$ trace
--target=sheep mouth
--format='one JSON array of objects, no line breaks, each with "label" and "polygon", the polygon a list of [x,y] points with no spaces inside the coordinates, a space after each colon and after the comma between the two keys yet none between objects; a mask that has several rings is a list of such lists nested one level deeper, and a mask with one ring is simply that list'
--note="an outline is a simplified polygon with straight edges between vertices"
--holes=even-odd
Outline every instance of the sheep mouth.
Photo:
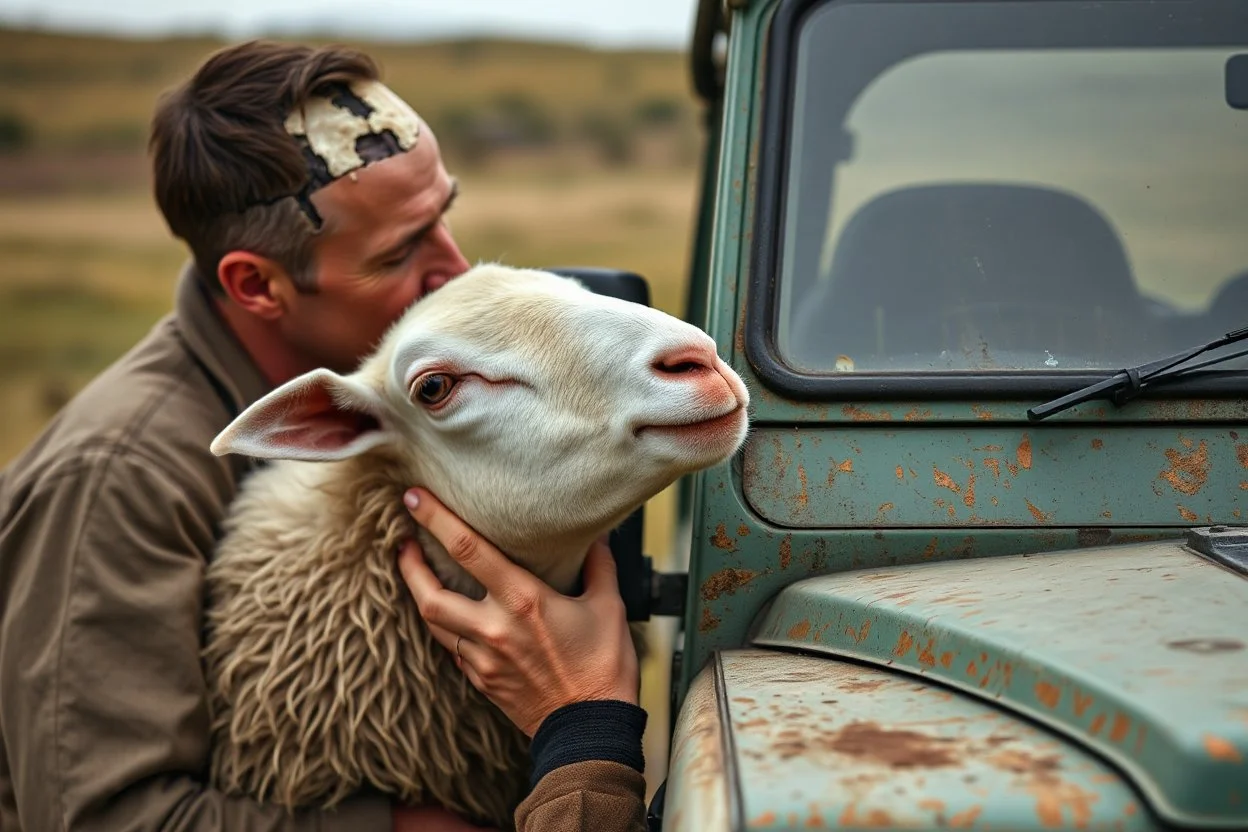
[{"label": "sheep mouth", "polygon": [[647,433],[657,433],[667,436],[676,437],[687,436],[692,437],[724,432],[735,431],[744,415],[744,405],[737,404],[732,410],[718,416],[692,422],[678,423],[650,424],[640,426],[633,432],[637,438]]}]

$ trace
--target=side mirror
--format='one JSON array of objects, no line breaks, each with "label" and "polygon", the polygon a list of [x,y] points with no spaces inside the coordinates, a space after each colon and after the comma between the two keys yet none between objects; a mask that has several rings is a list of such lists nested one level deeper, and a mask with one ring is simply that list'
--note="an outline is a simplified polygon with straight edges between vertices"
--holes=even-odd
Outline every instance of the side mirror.
[{"label": "side mirror", "polygon": [[[625,604],[628,621],[648,621],[652,611],[652,587],[654,579],[651,558],[643,554],[644,506],[631,515],[610,535],[609,544],[616,562],[621,595]],[[638,274],[621,270],[583,267],[559,267],[545,270],[564,276],[574,278],[596,293],[650,306],[650,294],[647,281]]]}]

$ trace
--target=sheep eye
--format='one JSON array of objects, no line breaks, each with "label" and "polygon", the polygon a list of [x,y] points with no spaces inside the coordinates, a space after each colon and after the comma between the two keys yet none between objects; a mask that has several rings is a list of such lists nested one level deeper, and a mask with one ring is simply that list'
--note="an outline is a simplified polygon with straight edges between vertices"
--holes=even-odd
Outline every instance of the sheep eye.
[{"label": "sheep eye", "polygon": [[451,375],[443,373],[432,373],[417,381],[416,390],[417,395],[422,402],[429,405],[439,404],[449,396],[455,385],[455,380]]}]

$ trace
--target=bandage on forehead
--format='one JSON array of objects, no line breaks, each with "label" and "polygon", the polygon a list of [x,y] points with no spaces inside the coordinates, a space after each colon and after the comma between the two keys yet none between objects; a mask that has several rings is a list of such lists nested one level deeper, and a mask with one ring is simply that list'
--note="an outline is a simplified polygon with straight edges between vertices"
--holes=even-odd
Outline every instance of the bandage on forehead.
[{"label": "bandage on forehead", "polygon": [[377,81],[336,82],[326,87],[326,94],[312,98],[289,114],[284,125],[287,132],[298,142],[310,175],[304,186],[294,197],[315,228],[320,229],[324,222],[311,201],[311,194],[353,171],[412,149],[419,140],[422,122],[411,107],[385,85]]}]

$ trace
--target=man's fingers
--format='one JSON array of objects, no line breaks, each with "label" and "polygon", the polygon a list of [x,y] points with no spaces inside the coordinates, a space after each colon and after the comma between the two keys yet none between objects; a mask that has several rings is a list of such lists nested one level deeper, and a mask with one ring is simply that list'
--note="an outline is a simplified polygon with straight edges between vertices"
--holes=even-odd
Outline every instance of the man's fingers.
[{"label": "man's fingers", "polygon": [[599,540],[592,545],[587,555],[583,569],[584,594],[588,596],[603,594],[619,595],[618,575],[615,561],[609,548]]},{"label": "man's fingers", "polygon": [[419,546],[413,541],[408,541],[401,549],[398,562],[400,572],[426,622],[454,632],[469,635],[475,633],[477,624],[481,622],[482,614],[473,608],[479,604],[460,594],[443,588],[439,580],[425,562]]},{"label": "man's fingers", "polygon": [[452,557],[492,595],[496,595],[514,586],[534,580],[530,573],[513,564],[499,551],[424,489],[411,489],[405,496],[404,501],[415,520],[438,540]]}]

